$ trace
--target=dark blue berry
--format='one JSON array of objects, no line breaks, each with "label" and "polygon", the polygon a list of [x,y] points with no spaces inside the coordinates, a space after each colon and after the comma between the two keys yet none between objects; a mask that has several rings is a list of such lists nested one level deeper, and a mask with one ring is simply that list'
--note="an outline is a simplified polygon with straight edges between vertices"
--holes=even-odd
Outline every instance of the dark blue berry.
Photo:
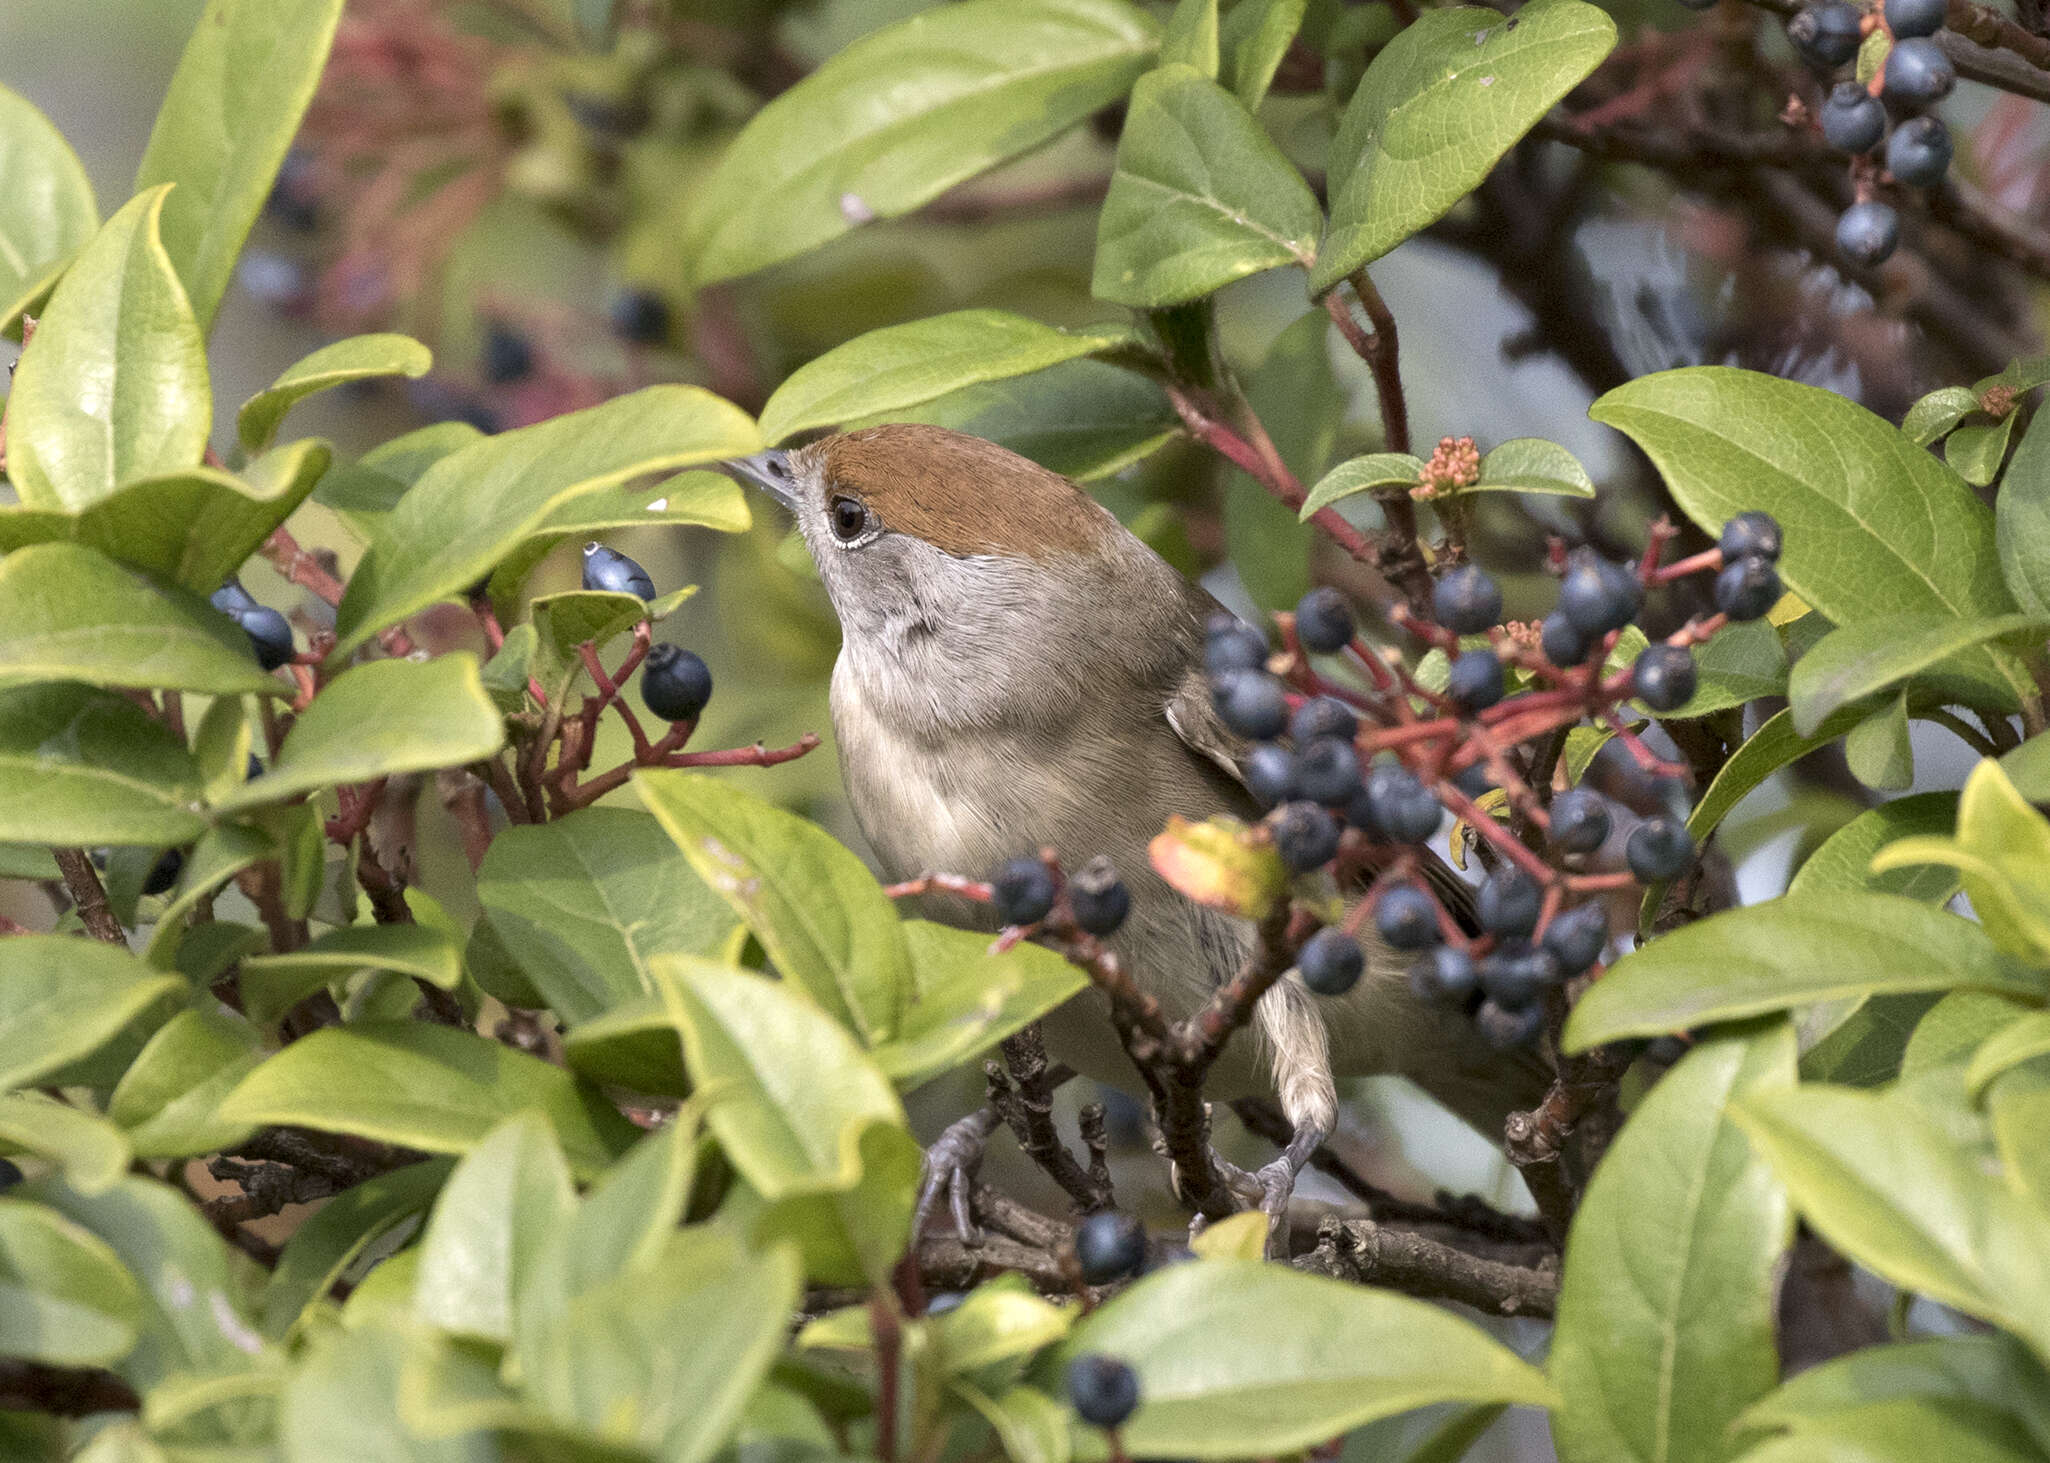
[{"label": "dark blue berry", "polygon": [[1542,906],[1542,891],[1530,876],[1514,866],[1504,866],[1488,876],[1481,886],[1476,901],[1477,918],[1483,929],[1500,937],[1519,938],[1526,936],[1535,928]]},{"label": "dark blue berry", "polygon": [[1091,1286],[1101,1286],[1138,1273],[1146,1258],[1146,1232],[1138,1217],[1116,1211],[1104,1211],[1090,1215],[1078,1224],[1075,1236],[1075,1252],[1083,1280]]},{"label": "dark blue berry", "polygon": [[1336,819],[1323,808],[1308,802],[1297,801],[1283,804],[1270,818],[1274,845],[1284,865],[1293,872],[1304,873],[1328,863],[1338,850],[1341,829]]},{"label": "dark blue berry", "polygon": [[1301,797],[1333,807],[1344,807],[1361,784],[1361,770],[1356,751],[1351,743],[1334,738],[1321,738],[1311,742],[1300,750],[1296,760],[1296,784]]},{"label": "dark blue berry", "polygon": [[1630,833],[1625,846],[1626,861],[1635,877],[1646,882],[1660,882],[1674,879],[1687,868],[1694,855],[1694,840],[1683,822],[1669,817],[1654,817],[1643,822]]},{"label": "dark blue berry", "polygon": [[1863,154],[1875,147],[1886,133],[1885,107],[1860,82],[1842,81],[1834,86],[1820,109],[1820,120],[1825,140],[1833,147],[1846,153]]},{"label": "dark blue berry", "polygon": [[488,328],[482,351],[481,373],[487,382],[497,385],[513,384],[529,376],[535,366],[532,346],[525,336],[502,322],[493,322]]},{"label": "dark blue berry", "polygon": [[1560,668],[1567,668],[1579,665],[1586,659],[1594,643],[1578,629],[1562,611],[1556,610],[1542,620],[1540,635],[1541,647],[1547,659]]},{"label": "dark blue berry", "polygon": [[1747,556],[1726,564],[1716,577],[1715,600],[1718,609],[1734,621],[1753,621],[1765,616],[1782,597],[1783,589],[1779,575],[1774,565],[1762,557]]},{"label": "dark blue berry", "polygon": [[1269,645],[1259,631],[1227,612],[1212,614],[1207,626],[1205,648],[1205,668],[1213,677],[1234,669],[1258,670],[1264,667],[1269,655]]},{"label": "dark blue berry", "polygon": [[245,612],[259,608],[259,604],[246,590],[237,577],[231,576],[209,596],[213,608],[234,619]]},{"label": "dark blue berry", "polygon": [[1933,38],[1912,37],[1896,41],[1887,56],[1883,70],[1883,91],[1885,100],[1898,108],[1915,109],[1932,105],[1949,95],[1955,84],[1956,76],[1953,65]]},{"label": "dark blue berry", "polygon": [[1412,884],[1398,884],[1383,893],[1375,909],[1376,926],[1385,941],[1395,949],[1408,951],[1421,950],[1439,941],[1438,909],[1435,901],[1422,889]]},{"label": "dark blue berry", "polygon": [[1932,36],[1945,25],[1947,17],[1947,0],[1886,0],[1884,11],[1888,26],[1896,39]]},{"label": "dark blue berry", "polygon": [[145,895],[159,895],[171,889],[177,881],[184,865],[184,854],[182,849],[172,848],[164,851],[151,867],[146,876],[141,891]]},{"label": "dark blue berry", "polygon": [[634,595],[643,600],[653,600],[655,592],[651,578],[636,561],[596,541],[585,543],[583,550],[582,586],[584,590]]},{"label": "dark blue berry", "polygon": [[310,155],[296,148],[288,152],[282,163],[265,204],[265,213],[291,231],[304,233],[316,230],[320,221],[319,199],[314,165]]},{"label": "dark blue berry", "polygon": [[649,648],[645,660],[641,683],[641,696],[649,711],[658,718],[673,723],[693,720],[699,716],[710,699],[713,689],[711,673],[701,658],[692,652],[674,644],[662,643]]},{"label": "dark blue berry", "polygon": [[1364,954],[1357,941],[1336,927],[1325,927],[1312,936],[1304,945],[1298,956],[1297,967],[1305,986],[1315,994],[1326,996],[1342,995],[1352,988],[1364,970]]},{"label": "dark blue berry", "polygon": [[1469,798],[1479,798],[1495,786],[1485,761],[1477,761],[1459,772],[1454,779],[1454,785]]},{"label": "dark blue berry", "polygon": [[1554,799],[1550,809],[1550,836],[1555,846],[1565,853],[1586,854],[1594,852],[1607,840],[1611,825],[1611,819],[1605,802],[1597,792],[1586,788],[1574,788],[1561,793]]},{"label": "dark blue berry", "polygon": [[1139,1404],[1139,1385],[1136,1373],[1124,1362],[1099,1354],[1086,1354],[1070,1363],[1066,1375],[1069,1398],[1076,1413],[1086,1422],[1100,1428],[1113,1429],[1123,1424]]},{"label": "dark blue berry", "polygon": [[1101,937],[1110,935],[1123,925],[1130,913],[1131,903],[1129,892],[1109,860],[1100,856],[1091,861],[1070,880],[1068,887],[1070,910],[1078,927],[1089,934]]},{"label": "dark blue berry", "polygon": [[1852,203],[1839,218],[1836,233],[1836,242],[1841,254],[1852,263],[1867,268],[1875,267],[1891,256],[1899,242],[1899,218],[1891,207],[1875,199]]},{"label": "dark blue berry", "polygon": [[22,1170],[11,1160],[0,1157],[0,1190],[8,1189],[22,1182],[24,1177]]},{"label": "dark blue berry", "polygon": [[1248,788],[1263,808],[1269,808],[1298,796],[1297,759],[1291,751],[1275,742],[1259,742],[1250,749],[1242,765],[1242,771]]},{"label": "dark blue berry", "polygon": [[1298,638],[1305,649],[1317,653],[1336,653],[1352,640],[1355,630],[1355,620],[1352,610],[1338,591],[1327,586],[1313,589],[1303,596],[1297,606],[1295,624]]},{"label": "dark blue berry", "polygon": [[1765,512],[1752,510],[1740,513],[1725,523],[1718,545],[1726,563],[1745,556],[1755,556],[1768,561],[1776,561],[1780,556],[1783,546],[1783,532],[1777,520]]},{"label": "dark blue berry", "polygon": [[1437,581],[1433,591],[1433,614],[1439,625],[1458,634],[1480,634],[1500,621],[1503,608],[1502,593],[1493,578],[1476,566],[1469,564],[1453,568]]},{"label": "dark blue berry", "polygon": [[1635,574],[1624,566],[1587,551],[1575,552],[1562,580],[1557,608],[1583,637],[1591,640],[1628,625],[1642,606],[1643,590]]},{"label": "dark blue berry", "polygon": [[1654,711],[1673,712],[1686,704],[1694,695],[1697,682],[1697,670],[1693,656],[1686,648],[1659,643],[1647,646],[1638,656],[1633,667],[1633,684],[1637,697]]},{"label": "dark blue berry", "polygon": [[618,292],[610,302],[609,315],[613,330],[622,338],[638,344],[658,344],[666,340],[670,332],[671,314],[667,301],[659,292],[644,288],[631,288]]},{"label": "dark blue berry", "polygon": [[1952,139],[1944,123],[1934,116],[1913,117],[1899,124],[1888,139],[1885,156],[1887,170],[1898,182],[1912,186],[1930,188],[1941,184],[1954,156]]},{"label": "dark blue berry", "polygon": [[1469,954],[1454,946],[1442,945],[1428,951],[1410,967],[1409,982],[1412,993],[1421,1000],[1449,1004],[1461,1004],[1468,1000],[1477,988],[1479,977],[1477,964]]},{"label": "dark blue berry", "polygon": [[1558,983],[1562,976],[1559,962],[1548,953],[1519,940],[1509,943],[1479,961],[1479,983],[1490,1001],[1503,1008],[1513,1010],[1535,1005],[1548,987]]},{"label": "dark blue berry", "polygon": [[1486,1042],[1497,1050],[1512,1050],[1529,1045],[1541,1029],[1543,1018],[1542,1006],[1533,1004],[1520,1008],[1505,1008],[1493,1000],[1483,1001],[1474,1018],[1476,1027]]},{"label": "dark blue berry", "polygon": [[1442,806],[1428,788],[1407,768],[1395,763],[1381,763],[1370,769],[1365,785],[1371,821],[1386,840],[1402,843],[1423,843],[1436,832],[1442,817]]},{"label": "dark blue berry", "polygon": [[1332,696],[1324,695],[1306,700],[1291,716],[1288,733],[1300,748],[1321,737],[1333,737],[1349,742],[1355,737],[1359,725],[1357,714],[1343,702]]},{"label": "dark blue berry", "polygon": [[1213,705],[1228,727],[1241,736],[1258,741],[1270,740],[1283,734],[1288,724],[1289,711],[1282,682],[1264,671],[1236,669],[1214,676],[1212,684]]},{"label": "dark blue berry", "polygon": [[1606,945],[1609,931],[1606,911],[1597,903],[1589,903],[1561,913],[1552,920],[1540,941],[1541,948],[1555,960],[1562,974],[1569,976],[1583,972],[1598,959]]},{"label": "dark blue berry", "polygon": [[1787,22],[1786,31],[1798,52],[1811,64],[1829,70],[1854,59],[1862,41],[1862,11],[1843,0],[1827,0],[1803,10]]},{"label": "dark blue berry", "polygon": [[1447,694],[1456,704],[1469,713],[1478,712],[1500,701],[1505,691],[1503,667],[1498,655],[1491,649],[1473,649],[1460,654],[1451,663],[1447,684]]},{"label": "dark blue berry", "polygon": [[290,624],[281,613],[266,606],[258,605],[235,615],[236,621],[248,636],[256,658],[264,670],[274,670],[290,662],[295,652]]},{"label": "dark blue berry", "polygon": [[1003,863],[992,879],[992,902],[1003,924],[1007,926],[1030,926],[1042,920],[1051,912],[1058,892],[1053,873],[1042,860],[1035,858],[1016,858]]}]

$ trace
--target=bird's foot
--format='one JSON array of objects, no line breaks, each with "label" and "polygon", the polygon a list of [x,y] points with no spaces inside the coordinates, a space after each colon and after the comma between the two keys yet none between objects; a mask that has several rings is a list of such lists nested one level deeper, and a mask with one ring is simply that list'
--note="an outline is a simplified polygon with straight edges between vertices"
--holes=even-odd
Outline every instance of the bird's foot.
[{"label": "bird's foot", "polygon": [[985,1106],[948,1126],[924,1153],[920,1191],[911,1232],[914,1238],[924,1233],[927,1222],[942,1195],[947,1198],[959,1240],[968,1247],[979,1247],[984,1239],[971,1214],[971,1188],[986,1152],[987,1140],[1001,1121],[993,1107]]},{"label": "bird's foot", "polygon": [[1281,1155],[1246,1177],[1255,1193],[1249,1196],[1269,1220],[1267,1256],[1273,1259],[1287,1259],[1289,1252],[1288,1206],[1300,1172],[1326,1136],[1321,1129],[1311,1124],[1297,1126],[1291,1141]]}]

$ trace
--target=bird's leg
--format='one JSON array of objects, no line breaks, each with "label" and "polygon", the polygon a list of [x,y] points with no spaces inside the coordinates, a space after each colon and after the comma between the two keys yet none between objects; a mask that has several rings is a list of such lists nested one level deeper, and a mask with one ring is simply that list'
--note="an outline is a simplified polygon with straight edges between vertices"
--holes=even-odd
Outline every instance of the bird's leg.
[{"label": "bird's leg", "polygon": [[983,1160],[989,1138],[1001,1121],[994,1105],[985,1105],[947,1127],[924,1154],[920,1193],[911,1230],[914,1241],[923,1233],[932,1211],[942,1194],[946,1194],[958,1236],[965,1246],[978,1247],[983,1237],[973,1220],[970,1207],[970,1188]]},{"label": "bird's leg", "polygon": [[1259,1191],[1259,1207],[1270,1217],[1276,1234],[1282,1232],[1285,1223],[1286,1209],[1298,1176],[1327,1135],[1325,1130],[1313,1122],[1298,1122],[1290,1142],[1279,1157],[1259,1169],[1251,1178]]}]

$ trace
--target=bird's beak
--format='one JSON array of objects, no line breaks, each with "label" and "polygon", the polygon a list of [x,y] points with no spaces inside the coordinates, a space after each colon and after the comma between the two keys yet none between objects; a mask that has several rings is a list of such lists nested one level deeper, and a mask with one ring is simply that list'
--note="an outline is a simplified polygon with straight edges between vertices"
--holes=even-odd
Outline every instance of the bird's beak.
[{"label": "bird's beak", "polygon": [[765,491],[792,512],[797,511],[798,501],[793,472],[788,451],[773,449],[749,456],[725,460],[720,463],[720,469],[742,482]]}]

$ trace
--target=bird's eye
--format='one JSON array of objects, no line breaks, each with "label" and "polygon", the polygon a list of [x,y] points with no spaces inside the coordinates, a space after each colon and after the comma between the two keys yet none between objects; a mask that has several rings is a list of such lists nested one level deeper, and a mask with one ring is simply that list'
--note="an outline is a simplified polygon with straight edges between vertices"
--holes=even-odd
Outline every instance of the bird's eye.
[{"label": "bird's eye", "polygon": [[869,512],[863,503],[852,497],[840,496],[834,498],[828,508],[833,532],[842,542],[851,542],[860,537],[869,526]]}]

